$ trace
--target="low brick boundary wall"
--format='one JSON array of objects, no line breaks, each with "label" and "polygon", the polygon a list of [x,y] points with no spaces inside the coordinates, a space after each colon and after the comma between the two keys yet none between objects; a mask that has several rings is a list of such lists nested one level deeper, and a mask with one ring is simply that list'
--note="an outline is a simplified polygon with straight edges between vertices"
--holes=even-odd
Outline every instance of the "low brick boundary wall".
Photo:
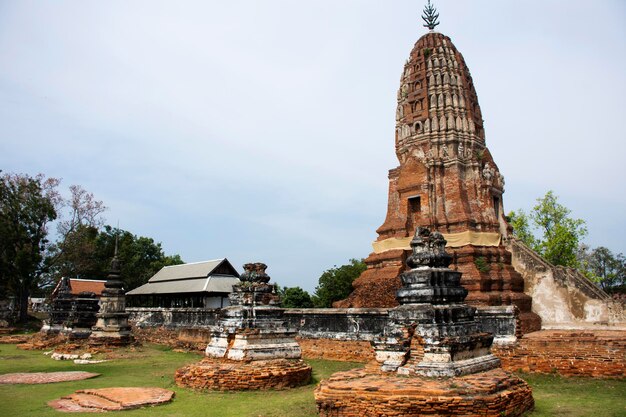
[{"label": "low brick boundary wall", "polygon": [[[626,330],[543,330],[525,335],[513,343],[493,345],[492,352],[502,360],[502,367],[507,370],[537,373],[557,373],[564,376],[607,377],[620,378],[626,377]],[[369,342],[381,334],[387,311],[380,309],[320,309],[298,310],[287,310],[286,319],[295,327],[299,328],[298,340],[301,345],[303,357],[360,362],[368,362],[374,359],[374,352]],[[134,335],[138,340],[203,352],[210,339],[210,328],[215,319],[215,311],[186,311],[180,308],[172,316],[164,309],[135,309],[135,318],[144,318],[134,330]],[[483,322],[488,324],[495,319],[496,326],[491,331],[499,332],[503,341],[514,327],[512,312],[487,308],[478,311]],[[175,315],[182,315],[188,318],[181,323],[176,322]]]},{"label": "low brick boundary wall", "polygon": [[[492,353],[502,360],[502,369],[514,372],[543,373],[556,373],[566,377],[575,376],[611,378],[626,378],[626,331],[598,331],[544,330],[526,335],[515,343],[503,345],[495,343],[492,347]],[[370,362],[375,359],[375,353],[369,342],[349,340],[297,338],[302,350],[303,357],[309,358],[361,362]]]},{"label": "low brick boundary wall", "polygon": [[544,330],[526,335],[516,343],[508,346],[496,345],[492,348],[493,353],[501,359],[503,368],[512,371],[520,371],[532,373],[557,373],[564,376],[613,377],[622,378],[626,377],[626,331],[582,331]]},{"label": "low brick boundary wall", "polygon": [[320,359],[355,362],[367,362],[375,360],[375,353],[369,341],[342,340],[332,339],[317,339],[301,338],[295,338],[300,345],[303,357],[310,359]]}]

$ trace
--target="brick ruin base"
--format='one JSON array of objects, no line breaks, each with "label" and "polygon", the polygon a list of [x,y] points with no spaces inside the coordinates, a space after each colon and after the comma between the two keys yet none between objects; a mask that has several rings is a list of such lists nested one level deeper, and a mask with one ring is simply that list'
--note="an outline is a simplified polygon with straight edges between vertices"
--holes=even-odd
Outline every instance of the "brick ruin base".
[{"label": "brick ruin base", "polygon": [[374,351],[369,341],[340,340],[336,339],[322,339],[296,338],[301,348],[303,357],[311,359],[320,359],[355,362],[368,362],[375,359]]},{"label": "brick ruin base", "polygon": [[170,402],[175,395],[174,391],[156,387],[115,387],[109,388],[79,390],[72,394],[53,401],[48,402],[48,405],[58,411],[69,412],[97,413],[100,412],[130,410],[147,406],[154,406],[164,404]]},{"label": "brick ruin base", "polygon": [[[559,330],[544,330],[526,335],[515,343],[503,345],[496,344],[492,345],[492,353],[500,359],[502,368],[511,372],[546,373],[555,373],[567,377],[574,376],[602,378],[626,378],[626,331],[620,330],[603,331]],[[375,357],[374,350],[369,346],[369,342],[331,339],[311,339],[302,338],[297,339],[302,349],[303,357],[308,358],[362,362],[372,362]]]},{"label": "brick ruin base", "polygon": [[427,415],[486,416],[519,416],[535,407],[531,388],[522,380],[500,369],[460,377],[436,379],[416,376],[406,377],[400,376],[395,373],[383,373],[372,367],[368,369],[358,369],[333,374],[329,379],[322,381],[315,391],[315,399],[320,416],[338,417]]},{"label": "brick ruin base", "polygon": [[508,370],[535,373],[556,373],[563,376],[610,377],[622,378],[626,377],[626,331],[586,331],[545,330],[526,335],[516,343],[512,345],[492,345],[492,352],[501,359],[502,367]]},{"label": "brick ruin base", "polygon": [[220,391],[282,389],[291,388],[307,384],[311,378],[311,367],[299,359],[277,359],[246,362],[205,358],[198,363],[186,366],[176,371],[175,378],[176,384],[180,386],[200,390],[216,390]]},{"label": "brick ruin base", "polygon": [[[525,335],[515,343],[507,345],[492,344],[492,353],[502,360],[502,369],[515,372],[520,371],[534,373],[555,373],[566,376],[603,377],[626,377],[626,331],[620,330],[603,331],[595,330],[543,330]],[[304,358],[362,362],[374,361],[375,355],[369,341],[298,337]],[[136,338],[142,341],[167,345],[177,348],[189,349],[200,353],[206,346],[208,336],[195,335],[199,338],[190,343],[188,332],[165,329],[161,327],[154,327],[135,332]]]},{"label": "brick ruin base", "polygon": [[136,340],[142,343],[152,343],[169,346],[175,349],[182,349],[196,352],[202,355],[210,339],[210,329],[170,329],[162,327],[153,327],[143,328],[133,327],[133,334]]}]

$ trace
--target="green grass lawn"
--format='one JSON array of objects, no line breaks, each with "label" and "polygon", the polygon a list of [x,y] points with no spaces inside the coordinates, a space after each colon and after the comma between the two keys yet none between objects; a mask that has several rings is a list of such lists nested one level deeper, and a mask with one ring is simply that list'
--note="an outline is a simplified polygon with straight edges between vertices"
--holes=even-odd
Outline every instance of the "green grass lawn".
[{"label": "green grass lawn", "polygon": [[[228,416],[256,417],[261,416],[303,417],[316,415],[313,390],[317,382],[335,372],[363,365],[354,363],[318,360],[307,361],[313,368],[314,381],[310,385],[292,390],[230,393],[210,392],[203,393],[177,387],[173,380],[174,371],[183,365],[196,362],[201,358],[197,354],[174,352],[165,346],[147,345],[137,350],[121,349],[115,352],[117,358],[110,362],[88,365],[76,365],[70,361],[55,361],[43,355],[41,351],[21,351],[13,345],[0,344],[0,374],[18,372],[43,372],[77,370],[101,373],[100,377],[82,381],[36,385],[0,385],[0,417],[60,416],[64,415],[45,406],[48,401],[71,393],[78,389],[120,386],[153,386],[171,389],[177,393],[173,403],[153,408],[116,412],[114,416],[207,416],[211,417]],[[522,375],[533,387],[537,409],[527,417],[562,416],[593,416],[597,417],[626,416],[626,380],[567,379],[555,376]],[[73,413],[68,416],[93,416],[93,414]]]},{"label": "green grass lawn", "polygon": [[615,380],[608,379],[576,378],[564,378],[557,375],[525,374],[518,374],[532,386],[535,401],[535,411],[528,413],[528,417],[584,417],[588,416],[601,417],[626,417],[626,379]]}]

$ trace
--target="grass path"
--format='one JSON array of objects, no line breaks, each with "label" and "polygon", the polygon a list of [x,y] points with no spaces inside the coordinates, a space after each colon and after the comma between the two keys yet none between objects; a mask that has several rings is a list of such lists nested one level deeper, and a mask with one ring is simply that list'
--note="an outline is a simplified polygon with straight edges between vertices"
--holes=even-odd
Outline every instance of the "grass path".
[{"label": "grass path", "polygon": [[[78,389],[120,386],[153,386],[171,389],[177,393],[172,404],[157,407],[113,413],[113,417],[140,416],[189,417],[304,417],[317,416],[312,392],[317,382],[335,372],[356,367],[363,364],[318,360],[307,361],[313,368],[314,383],[293,390],[228,393],[213,392],[201,393],[178,387],[173,382],[174,371],[181,366],[198,361],[201,357],[192,353],[173,352],[167,347],[156,345],[147,345],[139,349],[121,349],[115,352],[116,358],[110,362],[88,365],[76,365],[70,361],[55,361],[37,351],[24,351],[17,349],[14,345],[0,344],[0,374],[18,372],[44,372],[78,370],[101,373],[99,377],[83,381],[36,385],[0,385],[0,416],[5,417],[60,417],[65,415],[46,407],[48,401],[71,393]],[[626,417],[626,380],[600,380],[576,378],[569,379],[548,375],[521,375],[532,385],[537,407],[528,417],[585,417]],[[94,414],[73,413],[67,416],[93,416]]]}]

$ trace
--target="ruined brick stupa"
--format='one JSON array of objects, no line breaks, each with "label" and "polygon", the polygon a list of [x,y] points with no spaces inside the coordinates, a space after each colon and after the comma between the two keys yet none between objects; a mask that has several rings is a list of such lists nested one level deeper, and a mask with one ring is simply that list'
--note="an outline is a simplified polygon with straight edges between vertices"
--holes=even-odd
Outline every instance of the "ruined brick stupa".
[{"label": "ruined brick stupa", "polygon": [[97,320],[89,337],[89,343],[95,345],[118,346],[124,346],[133,343],[134,339],[128,319],[130,314],[126,312],[125,292],[123,288],[124,284],[121,280],[121,266],[118,257],[118,242],[116,236],[115,251],[108,276],[100,301],[100,310],[96,316]]},{"label": "ruined brick stupa", "polygon": [[240,276],[242,283],[234,286],[230,298],[231,305],[221,310],[219,324],[212,330],[211,339],[205,351],[206,358],[199,363],[190,365],[177,370],[175,380],[178,385],[197,389],[216,390],[247,390],[291,388],[308,383],[311,377],[311,368],[301,358],[301,349],[295,338],[297,330],[289,325],[283,316],[284,310],[279,307],[280,301],[275,284],[269,284],[270,278],[265,272],[267,266],[262,263],[249,263],[244,265],[245,272]]},{"label": "ruined brick stupa", "polygon": [[379,369],[358,369],[334,374],[328,380],[322,381],[314,392],[319,413],[323,416],[415,416],[431,415],[490,416],[520,416],[535,406],[531,389],[523,380],[502,370],[499,359],[489,352],[494,335],[480,331],[475,316],[476,309],[463,303],[468,291],[460,285],[461,273],[447,268],[453,258],[444,251],[446,242],[441,233],[419,227],[411,242],[412,252],[407,261],[408,271],[401,275],[402,288],[397,291],[397,298],[401,305],[389,311],[390,320],[379,340],[374,341],[377,361],[381,364]]},{"label": "ruined brick stupa", "polygon": [[493,306],[514,305],[519,308],[523,332],[540,329],[540,317],[531,312],[531,297],[523,293],[524,285],[523,277],[512,268],[510,254],[503,244],[510,229],[504,217],[503,202],[504,180],[486,145],[481,111],[470,73],[462,56],[447,36],[431,30],[416,42],[404,67],[397,99],[395,150],[400,166],[389,171],[389,193],[386,220],[377,230],[378,236],[373,245],[374,250],[365,261],[368,267],[354,283],[354,292],[346,299],[335,303],[335,307],[391,307],[396,305],[395,292],[400,286],[399,275],[405,268],[405,261],[410,252],[409,243],[417,226],[424,226],[443,233],[448,243],[448,250],[453,257],[453,267],[463,273],[463,286],[469,290],[468,303]]}]

